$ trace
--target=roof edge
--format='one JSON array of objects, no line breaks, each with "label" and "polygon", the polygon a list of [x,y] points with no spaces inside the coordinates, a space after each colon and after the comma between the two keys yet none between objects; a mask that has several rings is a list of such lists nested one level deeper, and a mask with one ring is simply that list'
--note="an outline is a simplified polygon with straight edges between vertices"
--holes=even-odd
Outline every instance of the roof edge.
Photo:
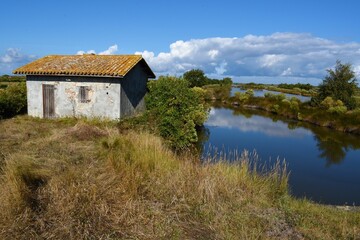
[{"label": "roof edge", "polygon": [[148,78],[155,79],[156,77],[156,76],[147,63],[143,57],[142,57],[140,61],[142,61],[145,65],[148,71]]},{"label": "roof edge", "polygon": [[[135,57],[136,55],[135,61],[130,64],[132,65],[128,65],[128,66],[125,72],[124,70],[121,75],[119,74],[107,74],[105,73],[104,75],[98,74],[90,74],[72,73],[64,71],[62,72],[60,71],[56,73],[40,71],[31,71],[24,69],[23,68],[38,61],[47,58],[58,57],[75,56],[73,55],[58,55],[54,54],[56,55],[48,55],[38,59],[23,66],[19,67],[12,71],[13,74],[29,75],[50,76],[72,76],[95,77],[99,77],[120,78],[124,78],[135,66],[141,62],[141,64],[144,64],[146,73],[148,78],[156,78],[156,76],[149,66],[146,61],[142,56],[143,55],[132,54],[118,55],[121,56],[128,56]],[[104,56],[103,54],[102,57]]]},{"label": "roof edge", "polygon": [[125,77],[121,75],[121,76],[104,75],[82,75],[66,74],[34,74],[28,74],[16,73],[14,74],[19,74],[31,76],[59,76],[63,77],[67,76],[72,77],[85,77],[102,78],[117,78],[122,79]]}]

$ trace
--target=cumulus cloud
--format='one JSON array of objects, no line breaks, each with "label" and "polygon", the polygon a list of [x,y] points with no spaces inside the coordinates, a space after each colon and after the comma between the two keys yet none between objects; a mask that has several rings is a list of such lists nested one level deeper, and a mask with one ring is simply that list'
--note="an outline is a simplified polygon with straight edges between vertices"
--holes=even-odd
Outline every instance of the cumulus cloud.
[{"label": "cumulus cloud", "polygon": [[96,54],[95,50],[89,50],[85,52],[85,51],[80,50],[80,51],[77,52],[76,55],[91,54]]},{"label": "cumulus cloud", "polygon": [[[107,50],[97,53],[100,55],[111,55],[115,54],[118,50],[118,45],[117,44],[110,46]],[[75,54],[79,55],[88,54],[96,54],[96,51],[94,50],[82,51],[84,50],[80,50]]]},{"label": "cumulus cloud", "polygon": [[118,46],[116,44],[112,46],[111,46],[106,50],[99,53],[99,55],[111,55],[115,54],[118,50]]},{"label": "cumulus cloud", "polygon": [[275,34],[264,36],[249,35],[239,38],[217,38],[193,39],[186,41],[180,40],[170,44],[170,48],[168,52],[161,52],[157,54],[148,50],[136,53],[142,55],[157,74],[174,74],[179,75],[194,68],[200,68],[210,75],[240,77],[249,76],[247,77],[263,76],[276,78],[279,77],[296,78],[321,79],[326,74],[326,70],[334,65],[337,59],[353,64],[354,69],[360,69],[360,43],[338,43],[327,39],[315,37],[310,34],[302,33],[273,33]]},{"label": "cumulus cloud", "polygon": [[37,57],[34,55],[23,54],[20,49],[14,48],[8,48],[4,55],[0,56],[0,74],[9,74],[15,69],[35,59]]}]

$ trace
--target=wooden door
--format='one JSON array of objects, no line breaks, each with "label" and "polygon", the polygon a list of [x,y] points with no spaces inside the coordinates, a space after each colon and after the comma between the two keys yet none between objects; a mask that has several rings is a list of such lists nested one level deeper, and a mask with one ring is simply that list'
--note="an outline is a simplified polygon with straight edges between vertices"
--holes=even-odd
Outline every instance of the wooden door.
[{"label": "wooden door", "polygon": [[43,114],[44,118],[51,118],[55,117],[55,104],[54,89],[54,85],[43,84]]}]

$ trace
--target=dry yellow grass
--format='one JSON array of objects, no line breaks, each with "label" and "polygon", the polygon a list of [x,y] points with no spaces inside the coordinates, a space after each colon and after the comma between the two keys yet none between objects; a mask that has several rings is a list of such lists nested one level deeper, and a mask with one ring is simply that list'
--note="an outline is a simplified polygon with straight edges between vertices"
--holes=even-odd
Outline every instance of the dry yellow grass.
[{"label": "dry yellow grass", "polygon": [[144,132],[139,133],[132,130],[120,131],[114,123],[91,122],[84,120],[65,119],[59,120],[44,120],[21,117],[0,122],[0,161],[1,167],[0,194],[0,239],[190,239],[353,239],[360,238],[360,217],[358,212],[349,212],[292,199],[287,192],[287,178],[279,165],[266,175],[260,175],[253,172],[250,166],[251,156],[244,154],[235,165],[222,162],[214,164],[200,164],[195,157],[175,155],[164,146],[161,139],[151,134]]}]

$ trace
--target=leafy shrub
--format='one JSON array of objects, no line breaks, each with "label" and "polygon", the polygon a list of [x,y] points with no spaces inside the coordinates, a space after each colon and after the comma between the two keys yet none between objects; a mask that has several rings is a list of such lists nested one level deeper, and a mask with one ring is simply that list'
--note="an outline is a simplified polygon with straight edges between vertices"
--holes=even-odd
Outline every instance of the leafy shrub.
[{"label": "leafy shrub", "polygon": [[295,97],[291,97],[290,100],[291,102],[295,102],[300,103],[301,102],[299,98]]},{"label": "leafy shrub", "polygon": [[334,106],[335,104],[335,102],[332,97],[329,96],[327,97],[321,102],[321,106],[325,108],[325,109],[329,109],[329,108]]},{"label": "leafy shrub", "polygon": [[0,89],[0,119],[3,118],[7,118],[12,117],[18,114],[25,113],[27,108],[27,107],[26,84],[22,82],[23,83],[15,83],[10,85],[5,89]]},{"label": "leafy shrub", "polygon": [[274,94],[269,92],[265,92],[264,95],[265,98],[269,98],[277,101],[282,101],[282,100],[286,99],[286,95],[284,94]]},{"label": "leafy shrub", "polygon": [[291,102],[287,99],[283,99],[281,102],[286,105],[290,106],[291,104]]},{"label": "leafy shrub", "polygon": [[251,89],[249,89],[244,93],[250,97],[253,97],[254,95],[254,91]]},{"label": "leafy shrub", "polygon": [[345,106],[336,106],[334,107],[330,107],[327,111],[331,113],[342,114],[346,113],[347,111],[347,107]]},{"label": "leafy shrub", "polygon": [[181,78],[166,76],[162,76],[156,81],[152,81],[148,83],[149,92],[146,97],[146,105],[148,110],[148,114],[154,118],[161,136],[175,149],[184,149],[189,147],[198,140],[195,127],[203,124],[207,117],[207,110],[202,101],[201,100],[201,95],[196,87],[195,89],[190,88],[187,81]]},{"label": "leafy shrub", "polygon": [[326,109],[327,109],[328,112],[333,113],[342,114],[346,112],[347,110],[347,108],[341,100],[336,100],[336,101],[331,98],[333,97],[327,97],[321,102],[321,106]]},{"label": "leafy shrub", "polygon": [[[302,90],[303,89],[297,88],[292,89],[294,90],[294,93],[299,94],[301,94]],[[306,91],[306,90],[305,89],[305,91]]]},{"label": "leafy shrub", "polygon": [[299,110],[299,103],[296,101],[291,101],[290,104],[290,109],[294,112],[300,111]]},{"label": "leafy shrub", "polygon": [[207,93],[208,92],[204,89],[200,87],[193,87],[193,91],[199,96],[202,101],[204,101],[206,97]]},{"label": "leafy shrub", "polygon": [[265,92],[264,95],[265,98],[273,98],[274,96],[274,94],[270,92]]},{"label": "leafy shrub", "polygon": [[278,101],[283,101],[281,100],[286,99],[286,95],[284,94],[276,94],[275,97]]},{"label": "leafy shrub", "polygon": [[249,99],[249,95],[245,93],[240,92],[236,92],[235,94],[235,98],[241,102],[244,102],[248,100]]},{"label": "leafy shrub", "polygon": [[280,106],[277,104],[276,104],[272,106],[272,112],[277,113],[279,112]]}]

